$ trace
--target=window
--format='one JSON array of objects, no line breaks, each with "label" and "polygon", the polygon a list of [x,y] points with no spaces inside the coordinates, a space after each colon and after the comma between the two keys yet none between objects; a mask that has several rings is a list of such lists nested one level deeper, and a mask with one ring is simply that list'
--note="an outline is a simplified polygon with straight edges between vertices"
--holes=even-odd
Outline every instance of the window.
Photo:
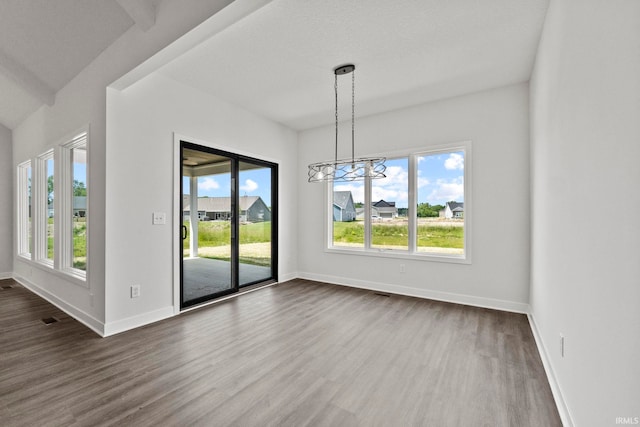
[{"label": "window", "polygon": [[87,132],[83,132],[74,137],[66,139],[55,149],[50,149],[33,160],[26,161],[18,165],[17,174],[17,237],[18,255],[29,260],[36,261],[36,265],[41,265],[70,275],[86,283],[88,232],[88,225]]},{"label": "window", "polygon": [[365,234],[364,219],[365,194],[363,182],[353,182],[349,183],[333,183],[332,206],[330,210],[332,217],[332,246],[336,247],[355,248],[364,248],[364,238]]},{"label": "window", "polygon": [[32,172],[31,161],[27,161],[18,165],[17,176],[17,216],[18,214],[17,222],[18,230],[17,235],[18,255],[26,258],[31,259],[32,249],[32,235],[33,231],[32,208]]},{"label": "window", "polygon": [[386,178],[371,180],[371,247],[376,249],[391,250],[409,250],[408,226],[409,174],[408,170],[409,158],[388,159],[386,163],[387,168],[385,172]]},{"label": "window", "polygon": [[61,178],[64,188],[64,203],[62,203],[64,230],[62,244],[61,264],[63,269],[83,278],[87,269],[89,208],[88,201],[87,135],[85,131],[62,146],[62,158],[65,168],[64,172],[61,171]]},{"label": "window", "polygon": [[429,258],[454,262],[470,262],[469,244],[470,240],[469,218],[471,209],[470,174],[471,142],[463,142],[386,159],[386,178],[347,183],[334,183],[330,185],[329,228],[330,232],[328,249],[369,255]]},{"label": "window", "polygon": [[429,253],[459,255],[464,255],[465,251],[464,242],[465,225],[464,218],[465,200],[464,181],[465,151],[459,150],[437,153],[425,153],[417,156],[417,175],[418,179],[417,192],[417,233],[416,250],[421,253]]},{"label": "window", "polygon": [[37,161],[36,180],[37,178],[36,190],[37,198],[36,204],[37,222],[35,239],[36,255],[36,259],[50,266],[53,266],[54,260],[55,240],[55,227],[54,218],[55,214],[54,201],[55,194],[54,187],[55,183],[54,168],[54,151],[51,150],[38,157]]}]

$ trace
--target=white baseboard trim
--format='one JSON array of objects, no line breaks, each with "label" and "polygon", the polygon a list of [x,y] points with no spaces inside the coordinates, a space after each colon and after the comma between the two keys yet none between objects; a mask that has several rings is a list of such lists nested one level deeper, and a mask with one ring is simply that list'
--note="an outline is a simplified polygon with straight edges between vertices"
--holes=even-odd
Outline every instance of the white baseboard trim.
[{"label": "white baseboard trim", "polygon": [[5,272],[5,273],[0,272],[0,280],[13,278],[13,273],[9,272]]},{"label": "white baseboard trim", "polygon": [[104,337],[110,336],[153,323],[175,316],[173,306],[169,306],[163,308],[112,322],[105,323],[104,328]]},{"label": "white baseboard trim", "polygon": [[548,356],[548,353],[538,329],[534,316],[529,312],[528,317],[530,325],[543,365],[555,401],[563,426],[568,427],[573,427],[574,425],[571,415],[565,401]]},{"label": "white baseboard trim", "polygon": [[86,326],[101,336],[104,336],[104,324],[87,313],[80,309],[66,302],[26,279],[20,276],[14,275],[13,279],[32,292],[44,299]]},{"label": "white baseboard trim", "polygon": [[294,273],[278,274],[278,283],[281,283],[295,279],[300,277],[298,273]]},{"label": "white baseboard trim", "polygon": [[498,310],[525,314],[529,314],[529,304],[481,297],[415,288],[376,282],[347,279],[341,277],[302,272],[298,274],[299,278],[358,288],[391,293],[401,295],[435,300]]}]

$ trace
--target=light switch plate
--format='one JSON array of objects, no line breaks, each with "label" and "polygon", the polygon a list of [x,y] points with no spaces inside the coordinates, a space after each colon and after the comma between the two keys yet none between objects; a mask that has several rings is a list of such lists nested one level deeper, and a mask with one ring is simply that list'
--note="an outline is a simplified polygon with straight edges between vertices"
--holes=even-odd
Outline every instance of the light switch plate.
[{"label": "light switch plate", "polygon": [[164,212],[154,212],[153,215],[153,225],[162,225],[166,224],[166,213]]}]

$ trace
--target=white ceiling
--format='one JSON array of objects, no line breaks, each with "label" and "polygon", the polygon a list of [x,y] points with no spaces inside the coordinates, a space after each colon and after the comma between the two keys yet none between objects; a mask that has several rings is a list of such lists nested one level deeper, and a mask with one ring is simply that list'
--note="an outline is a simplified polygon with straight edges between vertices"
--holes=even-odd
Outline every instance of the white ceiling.
[{"label": "white ceiling", "polygon": [[[321,1],[275,0],[180,57],[160,70],[161,74],[207,92],[297,130],[307,129],[334,121],[333,68],[349,62],[356,65],[356,115],[363,116],[472,92],[529,80],[549,0],[325,0]],[[339,79],[341,113],[349,118],[350,78],[342,75]]]},{"label": "white ceiling", "polygon": [[[549,0],[275,0],[214,36],[160,69],[160,73],[298,130],[333,122],[333,68],[344,63],[356,64],[356,115],[363,116],[444,98],[529,80],[536,50]],[[108,46],[134,24],[144,31],[154,24],[154,9],[160,0],[0,0],[0,123],[12,129],[42,105],[55,103],[55,94]],[[339,77],[341,112],[348,119],[350,95],[350,77]]]},{"label": "white ceiling", "polygon": [[141,14],[135,14],[136,10],[153,8],[153,0],[0,0],[0,123],[12,129],[43,104],[52,105],[55,101],[55,94],[104,50],[133,25],[139,21]]}]

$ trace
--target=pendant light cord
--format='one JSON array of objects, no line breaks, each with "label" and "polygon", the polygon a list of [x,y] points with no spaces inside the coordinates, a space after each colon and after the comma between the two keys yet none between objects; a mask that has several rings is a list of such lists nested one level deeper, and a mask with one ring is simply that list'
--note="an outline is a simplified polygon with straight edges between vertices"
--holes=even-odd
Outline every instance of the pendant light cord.
[{"label": "pendant light cord", "polygon": [[335,96],[335,158],[334,158],[336,163],[337,163],[338,155],[338,80],[337,73],[334,73],[335,80],[334,84]]},{"label": "pendant light cord", "polygon": [[354,138],[355,132],[355,67],[354,70],[351,72],[352,76],[352,127],[351,131],[352,135],[352,162],[355,162]]},{"label": "pendant light cord", "polygon": [[[308,164],[308,182],[350,182],[384,178],[387,176],[384,173],[386,169],[385,161],[387,159],[383,157],[363,157],[355,159],[355,66],[352,64],[345,64],[334,69],[335,115],[335,155],[333,161],[320,162]],[[351,160],[346,156],[341,159],[338,158],[339,130],[339,104],[338,75],[342,75],[352,73],[351,108]]]}]

